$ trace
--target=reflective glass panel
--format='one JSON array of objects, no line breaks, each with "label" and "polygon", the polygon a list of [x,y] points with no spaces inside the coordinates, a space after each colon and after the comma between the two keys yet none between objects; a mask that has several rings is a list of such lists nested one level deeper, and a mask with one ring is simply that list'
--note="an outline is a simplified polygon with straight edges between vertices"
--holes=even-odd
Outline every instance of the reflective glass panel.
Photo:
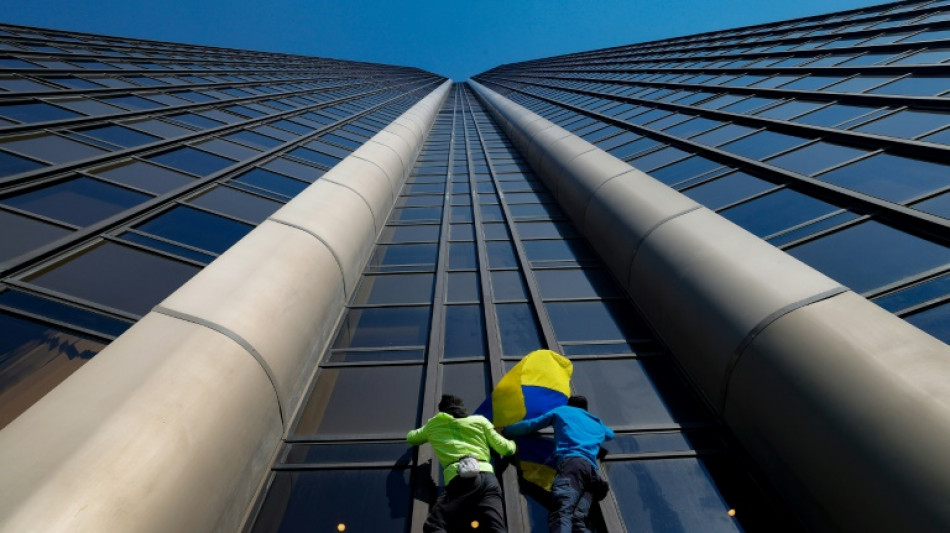
[{"label": "reflective glass panel", "polygon": [[538,349],[545,347],[534,312],[529,304],[514,303],[516,304],[497,304],[496,309],[499,325],[499,333],[501,338],[503,355],[514,355],[521,356]]},{"label": "reflective glass panel", "polygon": [[1,199],[0,203],[68,223],[83,226],[89,225],[114,215],[151,198],[150,196],[112,185],[91,178],[79,177]]},{"label": "reflective glass panel", "polygon": [[445,308],[444,358],[471,357],[484,357],[488,354],[485,336],[485,325],[481,305],[452,305]]},{"label": "reflective glass panel", "polygon": [[0,225],[3,229],[3,238],[0,238],[0,261],[11,259],[19,255],[64,236],[72,231],[67,229],[21,215],[2,210],[0,210]]},{"label": "reflective glass panel", "polygon": [[222,253],[250,231],[254,226],[185,206],[178,205],[154,218],[136,226],[138,230],[201,249],[216,253]]},{"label": "reflective glass panel", "polygon": [[888,154],[879,154],[818,176],[819,179],[892,201],[901,202],[911,199],[923,193],[950,185],[950,176],[945,165]]},{"label": "reflective glass panel", "polygon": [[392,307],[383,308],[350,309],[347,313],[333,347],[338,348],[365,348],[407,346],[426,346],[429,332],[430,307]]},{"label": "reflective glass panel", "polygon": [[397,533],[407,533],[409,529],[409,515],[412,505],[412,493],[410,485],[410,470],[326,470],[291,472],[276,472],[265,501],[252,531],[256,533],[279,531],[283,532],[300,531],[383,531]]},{"label": "reflective glass panel", "polygon": [[830,213],[839,209],[835,206],[789,189],[783,189],[721,211],[721,215],[756,235],[761,237],[766,236]]},{"label": "reflective glass panel", "polygon": [[0,429],[5,426],[105,347],[105,341],[65,331],[63,329],[22,318],[0,311],[0,356]]},{"label": "reflective glass panel", "polygon": [[860,293],[895,282],[910,276],[947,264],[950,260],[950,248],[895,229],[875,221],[868,221],[786,250],[790,254]]},{"label": "reflective glass panel", "polygon": [[628,461],[609,464],[607,470],[608,477],[615,493],[626,528],[630,531],[652,531],[666,533],[701,531],[712,533],[743,531],[735,520],[726,513],[730,507],[719,492],[712,477],[701,461],[696,458],[678,458],[646,461]]},{"label": "reflective glass panel", "polygon": [[263,221],[284,204],[254,195],[238,191],[229,187],[219,186],[189,200],[191,204],[233,216],[256,224]]},{"label": "reflective glass panel", "polygon": [[[375,367],[342,367],[321,369],[313,390],[319,392],[312,395],[305,406],[295,431],[296,435],[309,435],[330,436],[396,434],[402,436],[410,429],[417,426],[421,397],[423,367],[419,364]],[[368,410],[365,401],[372,398],[374,406]]]},{"label": "reflective glass panel", "polygon": [[200,268],[129,247],[109,242],[105,242],[81,251],[59,262],[26,276],[24,280],[41,287],[77,297],[139,315],[143,315],[195,274]]},{"label": "reflective glass panel", "polygon": [[353,299],[353,305],[374,304],[419,303],[431,303],[434,286],[434,274],[424,273],[422,274],[404,274],[370,275],[363,276],[361,283]]}]

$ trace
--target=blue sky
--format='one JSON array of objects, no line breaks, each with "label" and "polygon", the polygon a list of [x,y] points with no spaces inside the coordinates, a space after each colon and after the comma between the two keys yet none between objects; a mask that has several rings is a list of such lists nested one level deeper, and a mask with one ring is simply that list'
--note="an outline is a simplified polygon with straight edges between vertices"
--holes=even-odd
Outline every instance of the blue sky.
[{"label": "blue sky", "polygon": [[861,0],[795,0],[791,2],[760,0],[417,0],[413,2],[376,0],[187,0],[160,2],[153,0],[0,0],[0,22],[141,38],[416,66],[460,81],[500,64],[549,56],[856,8],[883,2]]}]

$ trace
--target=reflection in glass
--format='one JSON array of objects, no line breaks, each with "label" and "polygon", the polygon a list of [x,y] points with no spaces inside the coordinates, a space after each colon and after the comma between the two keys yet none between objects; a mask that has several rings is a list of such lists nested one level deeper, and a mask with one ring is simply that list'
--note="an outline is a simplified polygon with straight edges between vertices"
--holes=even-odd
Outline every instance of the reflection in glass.
[{"label": "reflection in glass", "polygon": [[200,268],[128,247],[108,242],[103,242],[79,252],[24,278],[28,283],[139,315],[143,315],[195,274]]},{"label": "reflection in glass", "polygon": [[428,338],[430,313],[429,307],[395,307],[393,308],[380,308],[350,309],[341,325],[340,331],[333,348],[362,348],[408,346],[425,346]]},{"label": "reflection in glass", "polygon": [[[417,427],[421,400],[423,369],[421,365],[397,365],[399,366],[322,368],[318,376],[312,394],[304,408],[295,431],[296,435],[310,435],[329,436],[395,434],[402,436],[410,429]],[[372,409],[367,406],[367,399],[372,399]]]},{"label": "reflection in glass", "polygon": [[607,474],[620,508],[622,518],[628,531],[682,532],[691,531],[700,531],[712,533],[742,531],[735,519],[727,514],[730,506],[719,492],[713,479],[701,461],[695,458],[678,458],[608,463]]},{"label": "reflection in glass", "polygon": [[528,303],[516,303],[514,304],[497,304],[496,309],[499,325],[499,333],[501,338],[503,355],[511,355],[522,356],[532,351],[546,347],[541,335],[540,330],[534,311]]},{"label": "reflection in glass", "polygon": [[701,421],[705,419],[668,360],[658,358],[640,359],[579,360],[574,362],[573,386],[578,394],[587,396],[590,402],[590,410],[611,426],[648,426]]},{"label": "reflection in glass", "polygon": [[57,328],[14,316],[5,312],[0,312],[0,357],[0,428],[4,427],[101,350],[107,343],[85,336],[67,332]]},{"label": "reflection in glass", "polygon": [[454,305],[445,307],[445,316],[444,358],[483,357],[487,354],[487,348],[485,334],[485,324],[481,305]]},{"label": "reflection in glass", "polygon": [[353,299],[353,305],[374,304],[419,303],[430,303],[432,299],[434,274],[418,274],[364,275],[356,294]]},{"label": "reflection in glass", "polygon": [[410,489],[410,469],[396,470],[326,470],[276,473],[253,529],[253,533],[295,531],[334,532],[341,531],[407,533],[409,529],[409,516],[412,503],[412,493]]},{"label": "reflection in glass", "polygon": [[857,225],[786,250],[790,254],[860,293],[871,290],[946,264],[950,261],[950,248],[906,233],[872,220]]}]

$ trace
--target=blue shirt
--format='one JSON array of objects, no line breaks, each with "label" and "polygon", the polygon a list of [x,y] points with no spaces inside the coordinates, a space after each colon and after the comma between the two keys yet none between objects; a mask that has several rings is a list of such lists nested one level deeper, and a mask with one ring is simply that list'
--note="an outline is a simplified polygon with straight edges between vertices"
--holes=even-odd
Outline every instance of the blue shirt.
[{"label": "blue shirt", "polygon": [[504,436],[522,436],[553,425],[556,444],[556,454],[558,462],[567,457],[574,456],[583,457],[597,467],[597,456],[601,443],[614,437],[613,431],[602,422],[599,418],[580,408],[565,405],[556,408],[538,417],[522,421],[506,427],[503,431]]}]

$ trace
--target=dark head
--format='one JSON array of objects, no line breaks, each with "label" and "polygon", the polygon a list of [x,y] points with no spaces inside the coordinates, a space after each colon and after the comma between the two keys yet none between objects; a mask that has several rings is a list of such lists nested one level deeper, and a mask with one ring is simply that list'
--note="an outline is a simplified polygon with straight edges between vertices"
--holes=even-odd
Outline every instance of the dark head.
[{"label": "dark head", "polygon": [[572,396],[568,398],[567,405],[570,406],[582,409],[586,411],[588,410],[588,401],[586,397],[582,396]]},{"label": "dark head", "polygon": [[450,395],[443,395],[439,403],[438,408],[439,412],[444,412],[451,415],[456,418],[464,418],[468,416],[468,414],[466,410],[462,399],[456,396]]}]

